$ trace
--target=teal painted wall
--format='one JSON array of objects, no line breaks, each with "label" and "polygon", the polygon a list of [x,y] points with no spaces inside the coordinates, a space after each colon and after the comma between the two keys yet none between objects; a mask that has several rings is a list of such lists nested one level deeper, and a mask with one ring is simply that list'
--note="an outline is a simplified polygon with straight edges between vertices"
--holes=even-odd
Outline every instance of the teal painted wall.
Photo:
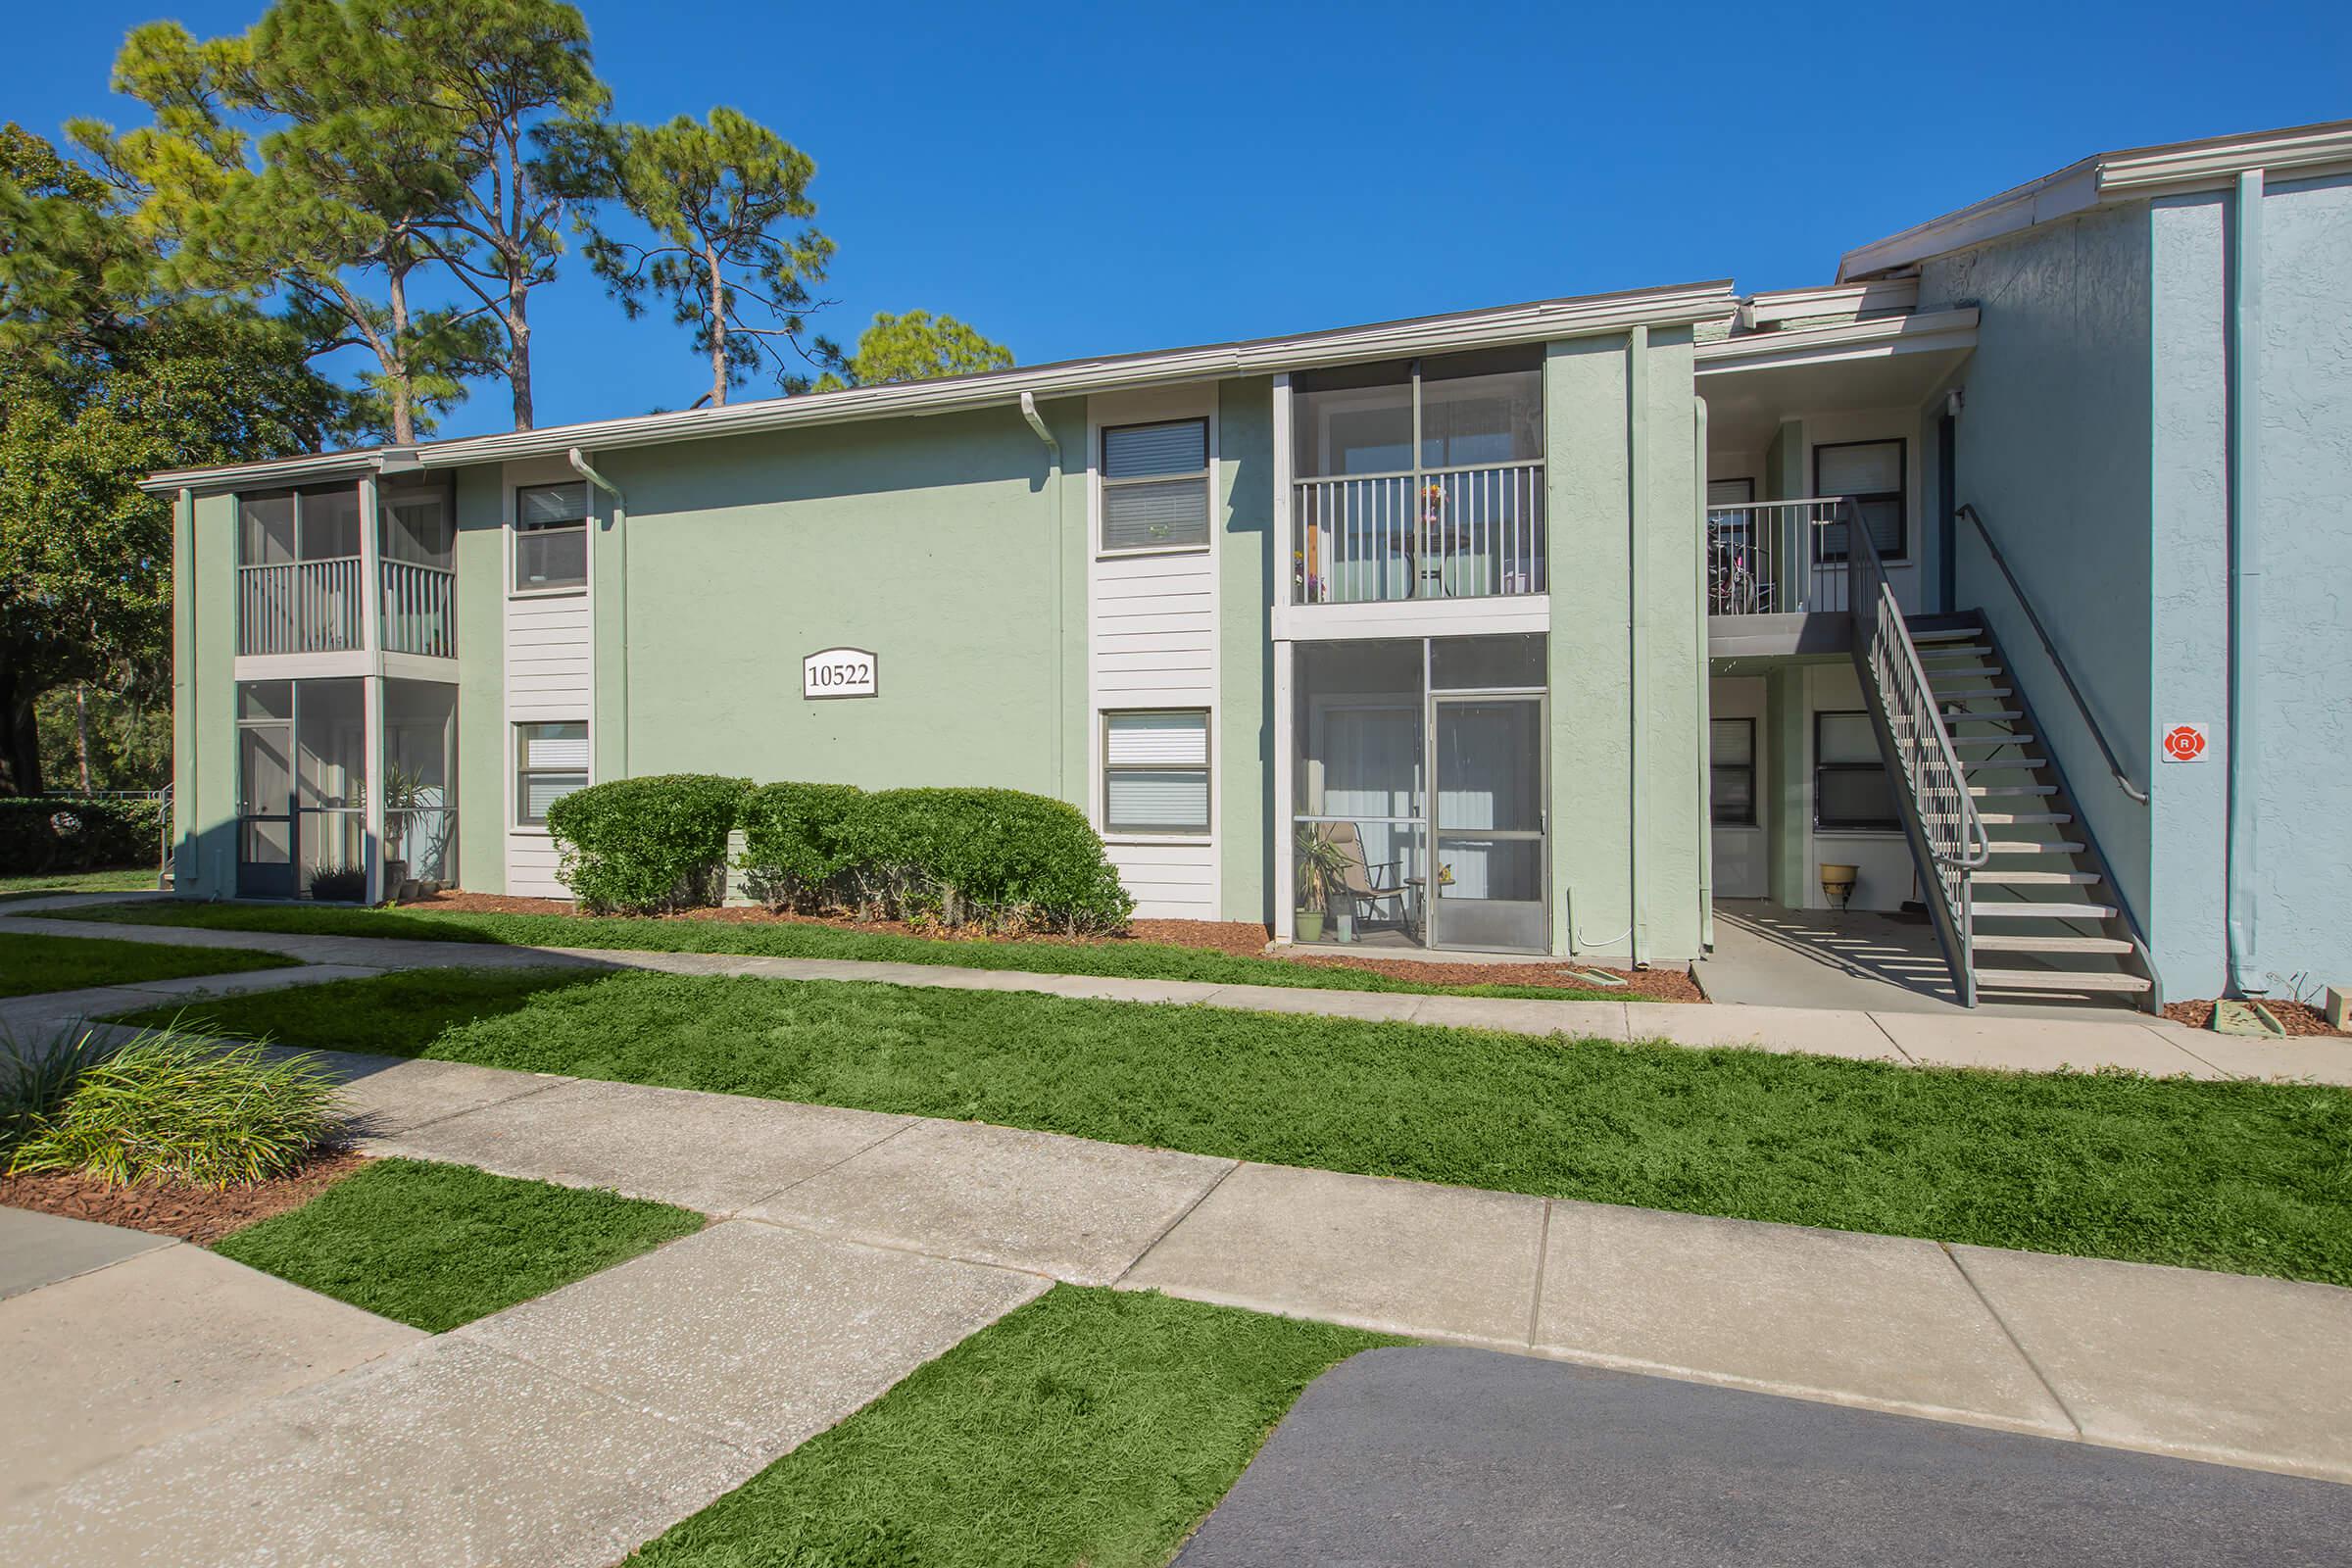
[{"label": "teal painted wall", "polygon": [[1219,388],[1217,444],[1220,467],[1218,716],[1220,915],[1226,919],[1271,922],[1275,808],[1273,798],[1275,748],[1281,742],[1273,731],[1271,608],[1274,593],[1272,387],[1270,377],[1223,382]]},{"label": "teal painted wall", "polygon": [[461,470],[454,477],[457,531],[455,556],[459,662],[458,825],[460,881],[468,890],[495,894],[505,891],[506,745],[504,704],[505,535],[499,470],[487,467]]},{"label": "teal painted wall", "polygon": [[[2152,637],[2150,240],[2146,207],[2098,210],[1928,264],[1921,271],[1920,310],[1974,302],[1982,312],[1957,435],[1959,501],[1977,507],[2038,609],[2077,682],[2134,780],[2147,780],[2152,717],[2149,667]],[[1985,613],[2132,907],[2145,913],[2149,889],[2149,813],[2115,787],[2092,736],[1973,529],[1963,529],[1956,549],[1956,603]]]},{"label": "teal painted wall", "polygon": [[[626,522],[594,532],[598,758],[603,774],[698,771],[891,786],[967,784],[1005,786],[1084,801],[1084,402],[1067,399],[1040,409],[1078,473],[1063,475],[1059,541],[1046,450],[1013,408],[612,452],[593,460],[627,498]],[[833,645],[875,652],[882,695],[872,700],[805,701],[800,694],[801,658]]]},{"label": "teal painted wall", "polygon": [[[1700,942],[1700,762],[1695,743],[1706,672],[1698,639],[1697,475],[1692,454],[1693,380],[1690,334],[1652,333],[1645,346],[1622,336],[1550,344],[1544,366],[1550,607],[1551,837],[1556,948],[1570,945],[1562,909],[1572,911],[1576,949],[1667,962],[1695,956]],[[1638,704],[1632,685],[1637,652],[1642,663]]]}]

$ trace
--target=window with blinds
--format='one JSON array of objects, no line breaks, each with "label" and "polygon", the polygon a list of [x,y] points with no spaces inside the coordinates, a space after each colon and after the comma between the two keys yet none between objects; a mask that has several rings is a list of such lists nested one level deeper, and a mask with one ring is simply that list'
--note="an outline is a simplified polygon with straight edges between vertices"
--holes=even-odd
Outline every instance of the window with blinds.
[{"label": "window with blinds", "polygon": [[1207,420],[1200,418],[1104,428],[1101,471],[1102,548],[1103,552],[1204,547],[1209,540],[1210,516]]},{"label": "window with blinds", "polygon": [[1755,782],[1754,720],[1749,718],[1710,719],[1710,812],[1713,825],[1753,826],[1757,822]]},{"label": "window with blinds", "polygon": [[518,488],[515,493],[514,589],[521,593],[582,588],[587,581],[587,547],[588,488],[584,480]]},{"label": "window with blinds", "polygon": [[[1816,446],[1814,496],[1852,498],[1882,559],[1890,562],[1907,559],[1907,530],[1905,524],[1906,444],[1899,439]],[[1846,550],[1842,523],[1822,529],[1821,559],[1826,562],[1843,562]]]},{"label": "window with blinds", "polygon": [[1886,768],[1867,711],[1820,711],[1815,716],[1815,824],[1820,830],[1899,831],[1902,825],[1894,791],[1894,781]]},{"label": "window with blinds", "polygon": [[588,726],[585,721],[524,723],[515,725],[515,755],[516,764],[515,818],[517,826],[543,826],[548,808],[557,801],[589,783],[589,753]]},{"label": "window with blinds", "polygon": [[1208,714],[1205,710],[1106,712],[1103,716],[1103,821],[1106,832],[1206,834],[1210,826]]}]

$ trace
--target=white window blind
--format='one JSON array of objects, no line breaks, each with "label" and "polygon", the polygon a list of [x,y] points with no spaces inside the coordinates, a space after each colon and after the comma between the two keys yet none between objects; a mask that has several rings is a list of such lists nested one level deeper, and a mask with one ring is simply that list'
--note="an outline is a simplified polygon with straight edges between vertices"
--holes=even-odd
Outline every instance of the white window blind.
[{"label": "white window blind", "polygon": [[[1901,439],[1818,447],[1815,451],[1815,495],[1853,498],[1874,544],[1885,560],[1899,561],[1906,556],[1905,504],[1905,447]],[[1843,561],[1845,548],[1842,524],[1823,529],[1823,560]]]},{"label": "white window blind", "polygon": [[514,587],[519,592],[537,592],[583,587],[587,578],[587,487],[584,481],[520,488],[515,492]]},{"label": "white window blind", "polygon": [[582,481],[522,488],[516,491],[516,519],[518,527],[537,528],[583,523],[588,514],[587,485]]},{"label": "white window blind", "polygon": [[1108,428],[1102,432],[1102,548],[1107,551],[1202,546],[1209,537],[1209,498],[1206,419],[1185,420]]},{"label": "white window blind", "polygon": [[543,825],[548,810],[558,800],[589,784],[589,739],[585,721],[520,724],[516,726],[516,822],[524,826]]},{"label": "white window blind", "polygon": [[1104,737],[1104,825],[1113,832],[1204,833],[1209,829],[1208,715],[1204,710],[1106,713]]}]

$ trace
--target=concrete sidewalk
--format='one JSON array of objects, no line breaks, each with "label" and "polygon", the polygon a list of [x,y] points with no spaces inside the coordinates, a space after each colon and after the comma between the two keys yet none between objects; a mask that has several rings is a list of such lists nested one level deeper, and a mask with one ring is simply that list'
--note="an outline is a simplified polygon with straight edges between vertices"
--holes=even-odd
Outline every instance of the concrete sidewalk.
[{"label": "concrete sidewalk", "polygon": [[311,968],[24,998],[0,1007],[0,1023],[22,1030],[81,1016],[158,1005],[159,1001],[409,968],[570,964],[787,980],[820,980],[1036,993],[1077,999],[1154,1003],[1612,1040],[1655,1040],[1690,1046],[1734,1046],[1906,1063],[2044,1071],[2111,1068],[2211,1079],[2284,1079],[2352,1085],[2352,1040],[2309,1039],[2268,1042],[2203,1032],[2122,1010],[2076,1019],[1630,1002],[1551,1002],[1050,974],[910,963],[532,947],[102,924],[0,911],[0,929],[276,952],[302,958]]},{"label": "concrete sidewalk", "polygon": [[2352,1290],[2243,1276],[2017,1252],[1435,1186],[1116,1146],[1023,1130],[520,1073],[457,1063],[348,1056],[334,1058],[374,1150],[474,1164],[506,1174],[604,1187],[846,1242],[1086,1284],[1108,1284],[1453,1342],[1976,1424],[2352,1482],[2352,1364],[2336,1350],[2352,1337]]}]

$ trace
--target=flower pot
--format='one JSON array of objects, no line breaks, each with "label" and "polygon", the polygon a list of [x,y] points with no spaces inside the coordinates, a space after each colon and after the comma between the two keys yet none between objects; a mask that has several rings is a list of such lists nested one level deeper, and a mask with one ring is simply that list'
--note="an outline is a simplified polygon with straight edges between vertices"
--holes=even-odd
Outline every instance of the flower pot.
[{"label": "flower pot", "polygon": [[1335,916],[1336,930],[1336,940],[1341,943],[1352,943],[1354,939],[1354,916],[1349,913],[1342,913]]},{"label": "flower pot", "polygon": [[1325,916],[1321,910],[1300,910],[1296,913],[1296,936],[1298,941],[1315,942],[1321,940]]},{"label": "flower pot", "polygon": [[1847,907],[1855,888],[1859,867],[1849,864],[1822,863],[1819,868],[1821,886],[1826,898],[1835,908],[1841,910]]}]

